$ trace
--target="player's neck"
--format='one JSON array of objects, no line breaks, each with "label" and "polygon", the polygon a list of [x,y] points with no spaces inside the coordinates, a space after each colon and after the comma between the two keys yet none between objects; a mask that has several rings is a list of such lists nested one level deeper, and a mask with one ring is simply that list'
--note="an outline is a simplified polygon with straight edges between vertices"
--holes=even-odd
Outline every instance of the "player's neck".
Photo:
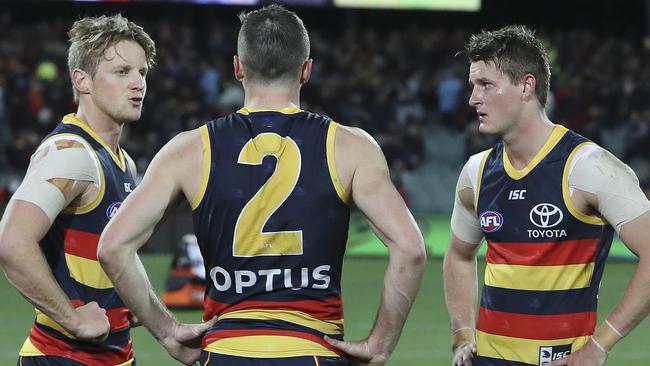
[{"label": "player's neck", "polygon": [[123,123],[118,122],[96,108],[86,106],[81,102],[75,115],[86,123],[109,148],[115,153],[117,153],[120,138],[122,133]]},{"label": "player's neck", "polygon": [[252,110],[279,110],[291,107],[300,108],[300,99],[299,88],[291,88],[274,86],[250,85],[245,88],[245,97],[244,106]]},{"label": "player's neck", "polygon": [[542,110],[541,113],[534,115],[527,119],[520,121],[514,129],[503,136],[504,146],[511,164],[517,169],[522,169],[528,165],[542,148],[551,135],[555,126],[548,118]]}]

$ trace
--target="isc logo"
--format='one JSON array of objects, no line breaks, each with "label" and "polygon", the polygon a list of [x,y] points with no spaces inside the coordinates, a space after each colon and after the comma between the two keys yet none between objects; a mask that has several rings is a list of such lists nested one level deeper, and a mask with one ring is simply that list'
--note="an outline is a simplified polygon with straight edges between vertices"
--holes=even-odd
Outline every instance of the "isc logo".
[{"label": "isc logo", "polygon": [[481,227],[484,232],[494,232],[498,230],[503,224],[503,216],[499,213],[495,211],[487,211],[482,213],[479,217]]},{"label": "isc logo", "polygon": [[508,200],[524,200],[525,198],[526,190],[511,190],[509,193]]},{"label": "isc logo", "polygon": [[567,357],[571,354],[571,345],[561,345],[559,346],[544,346],[540,347],[540,361],[539,366],[548,366],[551,362]]}]

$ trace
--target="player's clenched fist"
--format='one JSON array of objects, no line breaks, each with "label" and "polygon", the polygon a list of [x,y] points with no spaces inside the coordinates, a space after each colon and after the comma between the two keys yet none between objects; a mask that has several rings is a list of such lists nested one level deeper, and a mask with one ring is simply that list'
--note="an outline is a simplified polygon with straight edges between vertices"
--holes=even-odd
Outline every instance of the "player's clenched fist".
[{"label": "player's clenched fist", "polygon": [[110,324],[106,314],[106,310],[100,307],[97,302],[93,301],[76,308],[77,319],[71,329],[69,329],[70,333],[77,339],[86,341],[101,342],[107,338],[110,330]]}]

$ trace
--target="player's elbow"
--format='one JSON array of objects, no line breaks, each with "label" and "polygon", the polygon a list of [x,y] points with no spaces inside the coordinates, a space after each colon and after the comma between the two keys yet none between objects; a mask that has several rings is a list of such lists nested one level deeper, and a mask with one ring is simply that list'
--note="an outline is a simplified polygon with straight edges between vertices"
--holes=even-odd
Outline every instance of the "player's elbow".
[{"label": "player's elbow", "polygon": [[12,262],[16,254],[15,248],[19,247],[15,239],[4,233],[0,233],[0,263],[3,267]]},{"label": "player's elbow", "polygon": [[119,252],[119,248],[120,246],[117,238],[109,233],[104,233],[101,237],[98,245],[97,252],[97,258],[100,263],[102,267],[108,271],[113,263],[114,259],[116,259]]},{"label": "player's elbow", "polygon": [[409,264],[413,268],[418,268],[423,269],[426,263],[427,257],[425,246],[423,239],[420,235],[416,235],[403,243],[404,244],[400,246],[401,250],[400,251],[402,256]]},{"label": "player's elbow", "polygon": [[7,241],[0,238],[0,265],[4,266],[10,261],[11,257],[11,251],[7,247],[11,246]]}]

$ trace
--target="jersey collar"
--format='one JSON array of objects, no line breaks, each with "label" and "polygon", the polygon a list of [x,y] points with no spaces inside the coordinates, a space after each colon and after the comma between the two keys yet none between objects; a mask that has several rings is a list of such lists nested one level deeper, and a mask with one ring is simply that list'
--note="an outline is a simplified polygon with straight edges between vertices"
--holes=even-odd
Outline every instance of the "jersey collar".
[{"label": "jersey collar", "polygon": [[77,116],[73,113],[65,115],[61,123],[67,124],[71,124],[76,126],[80,128],[90,135],[93,139],[102,145],[104,149],[108,152],[113,160],[123,172],[126,172],[126,164],[124,156],[120,147],[118,145],[117,156],[115,153],[97,134],[88,124],[88,123]]},{"label": "jersey collar", "polygon": [[521,169],[516,169],[511,163],[506,151],[505,146],[503,148],[503,163],[506,173],[513,179],[518,180],[523,178],[531,172],[553,149],[568,130],[566,127],[558,124],[554,128],[550,136],[541,149],[537,153],[533,159],[529,162],[527,166]]}]

